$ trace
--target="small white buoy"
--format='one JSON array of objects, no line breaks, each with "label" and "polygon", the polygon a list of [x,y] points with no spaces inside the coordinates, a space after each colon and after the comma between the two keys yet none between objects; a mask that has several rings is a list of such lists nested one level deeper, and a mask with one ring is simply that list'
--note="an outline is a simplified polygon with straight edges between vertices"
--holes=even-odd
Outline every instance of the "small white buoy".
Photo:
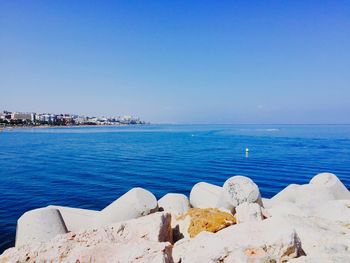
[{"label": "small white buoy", "polygon": [[246,151],[247,154],[249,151],[249,149],[247,147],[245,151]]},{"label": "small white buoy", "polygon": [[247,147],[245,151],[246,155],[245,155],[247,159],[249,155],[249,149]]}]

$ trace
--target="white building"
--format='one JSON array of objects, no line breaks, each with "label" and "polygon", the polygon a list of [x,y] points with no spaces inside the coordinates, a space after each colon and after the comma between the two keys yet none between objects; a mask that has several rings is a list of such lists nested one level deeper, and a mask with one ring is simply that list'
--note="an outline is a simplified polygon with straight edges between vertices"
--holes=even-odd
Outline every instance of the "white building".
[{"label": "white building", "polygon": [[35,113],[27,113],[17,112],[13,112],[11,115],[11,119],[16,120],[29,120],[33,122],[35,121]]},{"label": "white building", "polygon": [[42,114],[38,114],[37,116],[37,120],[41,121],[42,122],[52,123],[55,122],[56,118],[56,115],[52,114],[49,114],[46,113]]}]

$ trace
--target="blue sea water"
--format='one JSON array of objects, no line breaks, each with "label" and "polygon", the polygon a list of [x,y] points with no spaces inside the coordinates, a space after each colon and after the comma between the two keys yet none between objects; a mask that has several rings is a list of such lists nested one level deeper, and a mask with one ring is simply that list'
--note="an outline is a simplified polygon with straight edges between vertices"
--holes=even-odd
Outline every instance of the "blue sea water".
[{"label": "blue sea water", "polygon": [[[168,192],[176,192],[189,194],[191,188],[196,182],[204,181],[220,185],[230,176],[239,174],[251,177],[259,186],[263,197],[270,197],[291,183],[306,183],[317,173],[327,171],[335,173],[350,189],[350,125],[148,125],[144,126],[25,129],[6,130],[0,134],[0,253],[6,248],[14,244],[17,219],[28,210],[53,204],[91,209],[102,209],[132,187],[140,186],[152,191],[158,198]],[[244,151],[249,147],[249,157]]]}]

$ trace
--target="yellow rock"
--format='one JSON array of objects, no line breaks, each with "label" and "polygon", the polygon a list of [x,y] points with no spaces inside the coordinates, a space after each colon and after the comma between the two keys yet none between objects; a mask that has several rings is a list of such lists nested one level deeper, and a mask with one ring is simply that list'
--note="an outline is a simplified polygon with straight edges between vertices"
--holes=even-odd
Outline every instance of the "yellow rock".
[{"label": "yellow rock", "polygon": [[188,212],[184,214],[177,218],[177,220],[184,220],[188,215],[190,218],[190,223],[188,229],[188,233],[191,238],[195,237],[198,234],[203,231],[206,231],[214,233],[218,231],[231,225],[236,223],[235,217],[231,214],[226,212],[221,211],[216,208],[208,208],[204,209],[198,208],[190,208]]}]

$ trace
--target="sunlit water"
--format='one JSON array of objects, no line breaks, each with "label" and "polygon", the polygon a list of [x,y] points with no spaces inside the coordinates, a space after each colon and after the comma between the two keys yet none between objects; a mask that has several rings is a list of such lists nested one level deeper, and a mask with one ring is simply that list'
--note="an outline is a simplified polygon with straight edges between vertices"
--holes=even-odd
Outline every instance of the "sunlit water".
[{"label": "sunlit water", "polygon": [[[140,186],[152,191],[158,198],[168,192],[176,192],[188,194],[192,186],[199,180],[221,185],[229,176],[239,174],[251,177],[259,186],[264,197],[271,197],[290,183],[307,183],[317,172],[329,171],[336,174],[350,188],[350,125],[344,125],[283,125],[150,125],[151,126],[26,129],[6,130],[0,134],[0,192],[1,196],[0,209],[0,252],[14,244],[17,217],[28,210],[52,204],[93,209],[101,209],[133,187]],[[249,147],[249,157],[244,151]]]}]

